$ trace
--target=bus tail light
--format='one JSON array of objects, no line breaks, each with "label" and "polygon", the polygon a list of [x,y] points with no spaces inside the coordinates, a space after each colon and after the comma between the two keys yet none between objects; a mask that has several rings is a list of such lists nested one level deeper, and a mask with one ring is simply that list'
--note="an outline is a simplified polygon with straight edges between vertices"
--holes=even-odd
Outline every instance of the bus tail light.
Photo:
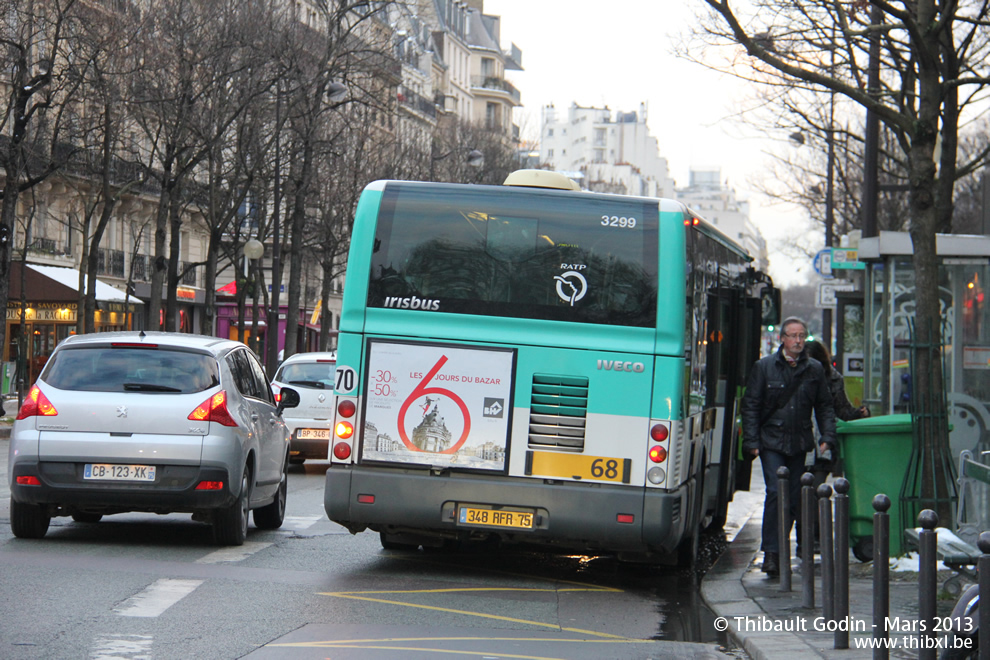
[{"label": "bus tail light", "polygon": [[337,411],[340,416],[346,418],[352,417],[356,411],[356,405],[352,400],[346,399],[340,399],[337,405]]},{"label": "bus tail light", "polygon": [[663,423],[657,423],[652,426],[650,433],[652,439],[657,442],[665,442],[669,437],[669,427]]},{"label": "bus tail light", "polygon": [[671,422],[666,420],[654,420],[651,424],[649,433],[650,441],[648,449],[647,478],[650,484],[659,486],[665,483],[667,476],[667,471],[662,466],[666,466],[669,455],[669,449],[671,438]]},{"label": "bus tail light", "polygon": [[333,441],[329,458],[335,461],[348,461],[353,459],[354,448],[353,444],[354,440],[357,408],[356,399],[337,396],[334,410]]}]

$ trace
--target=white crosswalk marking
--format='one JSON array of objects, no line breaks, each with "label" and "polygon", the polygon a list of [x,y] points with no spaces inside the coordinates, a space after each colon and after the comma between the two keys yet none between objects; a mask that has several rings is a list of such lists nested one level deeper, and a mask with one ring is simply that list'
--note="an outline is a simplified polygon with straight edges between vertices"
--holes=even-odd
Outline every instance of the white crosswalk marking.
[{"label": "white crosswalk marking", "polygon": [[153,656],[151,652],[153,637],[145,635],[111,635],[111,636],[96,638],[89,656],[90,660],[151,660]]},{"label": "white crosswalk marking", "polygon": [[157,617],[171,606],[193,591],[202,584],[204,580],[182,579],[165,579],[157,580],[140,593],[128,599],[113,611],[120,615],[135,617]]},{"label": "white crosswalk marking", "polygon": [[209,564],[228,563],[240,561],[257,552],[272,545],[270,542],[246,542],[241,546],[233,546],[224,548],[213,552],[195,561],[195,563],[204,564]]}]

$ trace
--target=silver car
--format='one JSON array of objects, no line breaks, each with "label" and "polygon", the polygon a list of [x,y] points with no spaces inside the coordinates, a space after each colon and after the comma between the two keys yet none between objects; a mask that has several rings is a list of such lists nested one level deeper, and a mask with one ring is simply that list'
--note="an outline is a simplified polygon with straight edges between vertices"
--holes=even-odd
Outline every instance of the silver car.
[{"label": "silver car", "polygon": [[290,462],[302,463],[307,459],[327,460],[332,413],[334,380],[336,365],[336,352],[306,352],[292,355],[280,365],[271,384],[277,398],[287,385],[297,390],[300,398],[300,405],[285,415],[285,422],[291,435],[290,444]]},{"label": "silver car", "polygon": [[76,522],[93,523],[108,514],[131,511],[158,513],[187,512],[196,520],[211,523],[215,540],[222,545],[243,545],[252,509],[256,528],[280,528],[284,517],[287,488],[288,434],[281,412],[298,404],[298,393],[285,387],[277,405],[260,362],[243,343],[218,338],[176,333],[123,332],[71,336],[58,345],[22,404],[11,432],[9,462],[11,529],[18,538],[42,538],[54,516],[71,516]]}]

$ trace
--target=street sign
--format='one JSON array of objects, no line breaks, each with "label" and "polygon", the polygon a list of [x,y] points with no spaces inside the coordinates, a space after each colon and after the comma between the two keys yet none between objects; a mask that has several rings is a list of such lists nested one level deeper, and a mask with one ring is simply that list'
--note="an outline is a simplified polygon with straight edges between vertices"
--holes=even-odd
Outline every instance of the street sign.
[{"label": "street sign", "polygon": [[865,263],[858,260],[858,248],[854,247],[847,247],[843,248],[831,248],[831,269],[865,269]]},{"label": "street sign", "polygon": [[820,309],[835,309],[837,301],[836,298],[836,293],[840,291],[854,291],[856,287],[854,283],[850,282],[823,282],[819,284],[816,299],[816,307]]},{"label": "street sign", "polygon": [[832,278],[832,257],[830,248],[825,248],[817,253],[813,260],[813,265],[815,272],[826,278]]}]

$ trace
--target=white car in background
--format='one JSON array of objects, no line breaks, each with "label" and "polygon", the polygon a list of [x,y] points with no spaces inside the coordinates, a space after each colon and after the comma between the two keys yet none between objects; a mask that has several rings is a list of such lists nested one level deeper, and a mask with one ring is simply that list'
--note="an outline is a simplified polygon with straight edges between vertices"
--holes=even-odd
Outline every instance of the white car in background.
[{"label": "white car in background", "polygon": [[294,354],[281,363],[270,385],[278,401],[282,388],[289,386],[299,394],[300,402],[292,411],[286,411],[283,419],[290,433],[290,462],[299,464],[308,459],[327,460],[330,437],[330,427],[332,418],[333,394],[336,360],[336,352],[309,352]]}]

